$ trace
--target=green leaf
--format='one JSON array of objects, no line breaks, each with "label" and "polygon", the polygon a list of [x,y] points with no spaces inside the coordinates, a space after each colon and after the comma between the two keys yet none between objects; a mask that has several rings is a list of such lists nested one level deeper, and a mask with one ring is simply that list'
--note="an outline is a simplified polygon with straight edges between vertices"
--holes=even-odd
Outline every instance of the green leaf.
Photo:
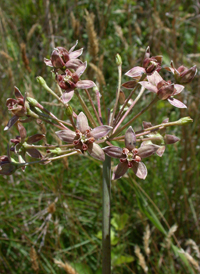
[{"label": "green leaf", "polygon": [[83,274],[93,274],[92,270],[91,269],[88,265],[81,263],[71,263],[71,265],[78,273]]},{"label": "green leaf", "polygon": [[134,257],[129,255],[124,255],[120,256],[115,260],[114,265],[117,265],[115,266],[120,265],[126,263],[130,263],[134,261]]},{"label": "green leaf", "polygon": [[123,230],[127,222],[129,216],[127,216],[129,215],[125,213],[121,215],[117,214],[113,214],[114,216],[111,220],[111,224],[113,225],[116,230]]}]

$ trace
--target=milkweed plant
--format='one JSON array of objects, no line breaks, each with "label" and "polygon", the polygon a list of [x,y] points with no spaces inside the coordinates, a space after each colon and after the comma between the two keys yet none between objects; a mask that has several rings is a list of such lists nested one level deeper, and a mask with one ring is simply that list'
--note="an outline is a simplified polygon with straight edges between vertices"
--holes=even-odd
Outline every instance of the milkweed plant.
[{"label": "milkweed plant", "polygon": [[[185,85],[192,81],[197,71],[196,65],[188,69],[183,66],[175,69],[174,62],[169,66],[162,66],[162,55],[151,56],[149,47],[147,47],[142,64],[128,70],[125,74],[130,80],[122,84],[122,60],[120,55],[116,54],[116,69],[118,69],[118,81],[115,102],[107,114],[102,115],[101,96],[97,84],[91,80],[82,80],[81,78],[87,68],[87,63],[79,59],[84,49],[75,50],[77,43],[69,50],[59,46],[52,51],[50,59],[44,59],[45,64],[50,67],[49,71],[53,76],[58,86],[59,94],[50,88],[42,77],[38,76],[37,80],[43,89],[55,97],[65,110],[65,120],[60,119],[34,98],[30,97],[25,93],[14,87],[15,98],[7,98],[6,105],[12,116],[3,130],[7,131],[14,125],[20,134],[10,140],[6,155],[0,156],[0,175],[10,175],[21,168],[24,172],[27,165],[38,164],[47,165],[56,160],[78,154],[82,157],[86,154],[98,160],[101,165],[103,161],[103,202],[102,249],[102,270],[104,274],[111,273],[110,216],[110,204],[111,180],[116,180],[125,175],[126,172],[131,172],[132,175],[144,180],[147,175],[147,169],[144,158],[149,157],[162,156],[165,150],[165,146],[178,142],[179,138],[166,132],[167,127],[181,126],[193,121],[190,117],[184,117],[176,121],[163,120],[162,124],[154,125],[144,120],[140,131],[134,131],[137,118],[147,111],[160,100],[166,101],[174,107],[179,108],[188,108],[184,103],[174,97],[183,91]],[[34,122],[38,122],[38,120],[51,125],[55,129],[55,133],[60,140],[59,144],[49,144],[39,145],[36,143],[47,137],[44,133],[27,136],[25,124]],[[145,89],[155,94],[153,100],[137,113],[134,113],[134,108],[141,98],[144,104]],[[164,80],[159,73],[164,69],[174,74],[174,82]],[[83,110],[79,113],[70,106],[70,100],[76,100]],[[111,176],[111,158],[118,158],[118,163]],[[86,93],[90,106],[88,107],[81,94]],[[118,142],[118,146],[112,144]]]}]

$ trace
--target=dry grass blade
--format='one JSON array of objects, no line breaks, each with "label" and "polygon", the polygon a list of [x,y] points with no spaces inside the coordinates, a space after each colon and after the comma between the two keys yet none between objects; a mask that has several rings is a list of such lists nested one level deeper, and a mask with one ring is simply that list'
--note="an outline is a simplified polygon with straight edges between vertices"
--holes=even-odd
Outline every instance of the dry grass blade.
[{"label": "dry grass blade", "polygon": [[97,37],[97,34],[94,27],[94,21],[95,15],[93,13],[89,13],[86,9],[86,17],[85,15],[86,23],[86,29],[88,36],[88,46],[89,52],[92,57],[95,63],[98,59],[99,45]]},{"label": "dry grass blade", "polygon": [[33,25],[32,26],[27,35],[27,41],[29,41],[38,27],[41,26],[37,23]]},{"label": "dry grass blade", "polygon": [[62,261],[54,259],[55,264],[59,265],[57,266],[65,270],[67,274],[79,274],[73,269],[75,268],[73,268],[67,263],[63,263]]},{"label": "dry grass blade", "polygon": [[99,68],[100,67],[98,67],[92,63],[89,63],[89,66],[96,72],[96,76],[97,80],[101,87],[101,85],[106,85],[105,79],[103,73]]},{"label": "dry grass blade", "polygon": [[165,240],[166,242],[166,246],[169,250],[171,242],[171,238],[174,234],[176,231],[178,227],[175,223],[171,228],[170,228]]},{"label": "dry grass blade", "polygon": [[150,250],[149,245],[150,236],[151,234],[149,225],[147,225],[145,229],[144,235],[143,236],[144,250],[147,256],[151,255],[150,254]]},{"label": "dry grass blade", "polygon": [[191,265],[197,270],[198,270],[198,274],[200,270],[199,264],[190,254],[182,249],[180,252],[184,254]]},{"label": "dry grass blade", "polygon": [[30,256],[32,265],[32,269],[37,273],[39,269],[38,259],[36,251],[34,247],[32,245],[30,252]]},{"label": "dry grass blade", "polygon": [[25,43],[21,43],[20,45],[22,57],[23,62],[25,67],[30,74],[31,70],[29,66],[29,62],[26,52],[26,44]]},{"label": "dry grass blade", "polygon": [[200,259],[200,252],[199,248],[195,242],[194,240],[190,239],[186,241],[186,245],[189,246],[190,245],[194,251],[197,257]]},{"label": "dry grass blade", "polygon": [[126,50],[128,48],[128,44],[124,36],[123,37],[123,32],[121,27],[114,22],[114,25],[116,33],[121,40],[125,47]]},{"label": "dry grass blade", "polygon": [[145,259],[142,253],[141,254],[141,250],[140,250],[139,246],[136,245],[135,248],[135,253],[138,258],[139,262],[140,267],[141,266],[145,273],[148,273],[148,268],[146,264]]}]

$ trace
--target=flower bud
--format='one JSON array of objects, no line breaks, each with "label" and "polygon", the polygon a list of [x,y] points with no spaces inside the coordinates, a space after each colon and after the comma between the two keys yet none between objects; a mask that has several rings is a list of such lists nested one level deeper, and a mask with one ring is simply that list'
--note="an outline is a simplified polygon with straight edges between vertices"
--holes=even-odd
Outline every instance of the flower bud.
[{"label": "flower bud", "polygon": [[164,137],[165,144],[173,144],[179,141],[181,139],[173,135],[168,135],[167,133]]},{"label": "flower bud", "polygon": [[174,74],[174,75],[176,79],[179,84],[187,84],[191,82],[195,76],[197,72],[197,70],[196,65],[194,66],[189,69],[183,66],[181,66],[177,69],[177,73]]},{"label": "flower bud", "polygon": [[193,119],[192,118],[188,116],[189,117],[184,117],[180,119],[175,123],[178,125],[183,125],[193,122]]},{"label": "flower bud", "polygon": [[116,56],[116,64],[119,66],[123,65],[122,64],[122,60],[120,55],[118,53]]},{"label": "flower bud", "polygon": [[73,109],[69,104],[65,110],[65,114],[66,112],[67,117],[71,117],[73,114]]},{"label": "flower bud", "polygon": [[122,105],[124,104],[126,97],[125,99],[125,95],[124,92],[120,90],[119,97],[119,104]]},{"label": "flower bud", "polygon": [[38,104],[37,100],[33,99],[35,98],[27,97],[26,99],[30,104],[30,105],[35,107],[39,105]]},{"label": "flower bud", "polygon": [[37,77],[36,78],[37,81],[41,86],[46,87],[47,86],[46,82],[43,77],[39,76]]},{"label": "flower bud", "polygon": [[5,175],[9,175],[13,174],[16,170],[17,169],[17,165],[13,162],[10,160],[8,156],[0,156],[0,174]]}]

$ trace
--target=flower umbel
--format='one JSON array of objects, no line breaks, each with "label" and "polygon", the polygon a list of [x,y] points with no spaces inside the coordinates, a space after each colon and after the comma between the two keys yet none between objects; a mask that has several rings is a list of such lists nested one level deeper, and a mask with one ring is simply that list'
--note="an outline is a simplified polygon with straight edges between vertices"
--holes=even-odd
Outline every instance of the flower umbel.
[{"label": "flower umbel", "polygon": [[142,158],[145,158],[152,155],[153,154],[159,149],[159,146],[152,144],[148,144],[141,147],[137,149],[135,146],[136,144],[136,137],[132,127],[129,127],[125,134],[125,145],[126,147],[122,149],[122,148],[114,146],[109,146],[104,148],[104,152],[109,156],[114,158],[118,158],[120,159],[120,163],[116,166],[112,177],[113,180],[117,179],[123,176],[130,167],[133,171],[138,178],[145,179],[147,175],[147,169],[144,163],[141,162]]}]

